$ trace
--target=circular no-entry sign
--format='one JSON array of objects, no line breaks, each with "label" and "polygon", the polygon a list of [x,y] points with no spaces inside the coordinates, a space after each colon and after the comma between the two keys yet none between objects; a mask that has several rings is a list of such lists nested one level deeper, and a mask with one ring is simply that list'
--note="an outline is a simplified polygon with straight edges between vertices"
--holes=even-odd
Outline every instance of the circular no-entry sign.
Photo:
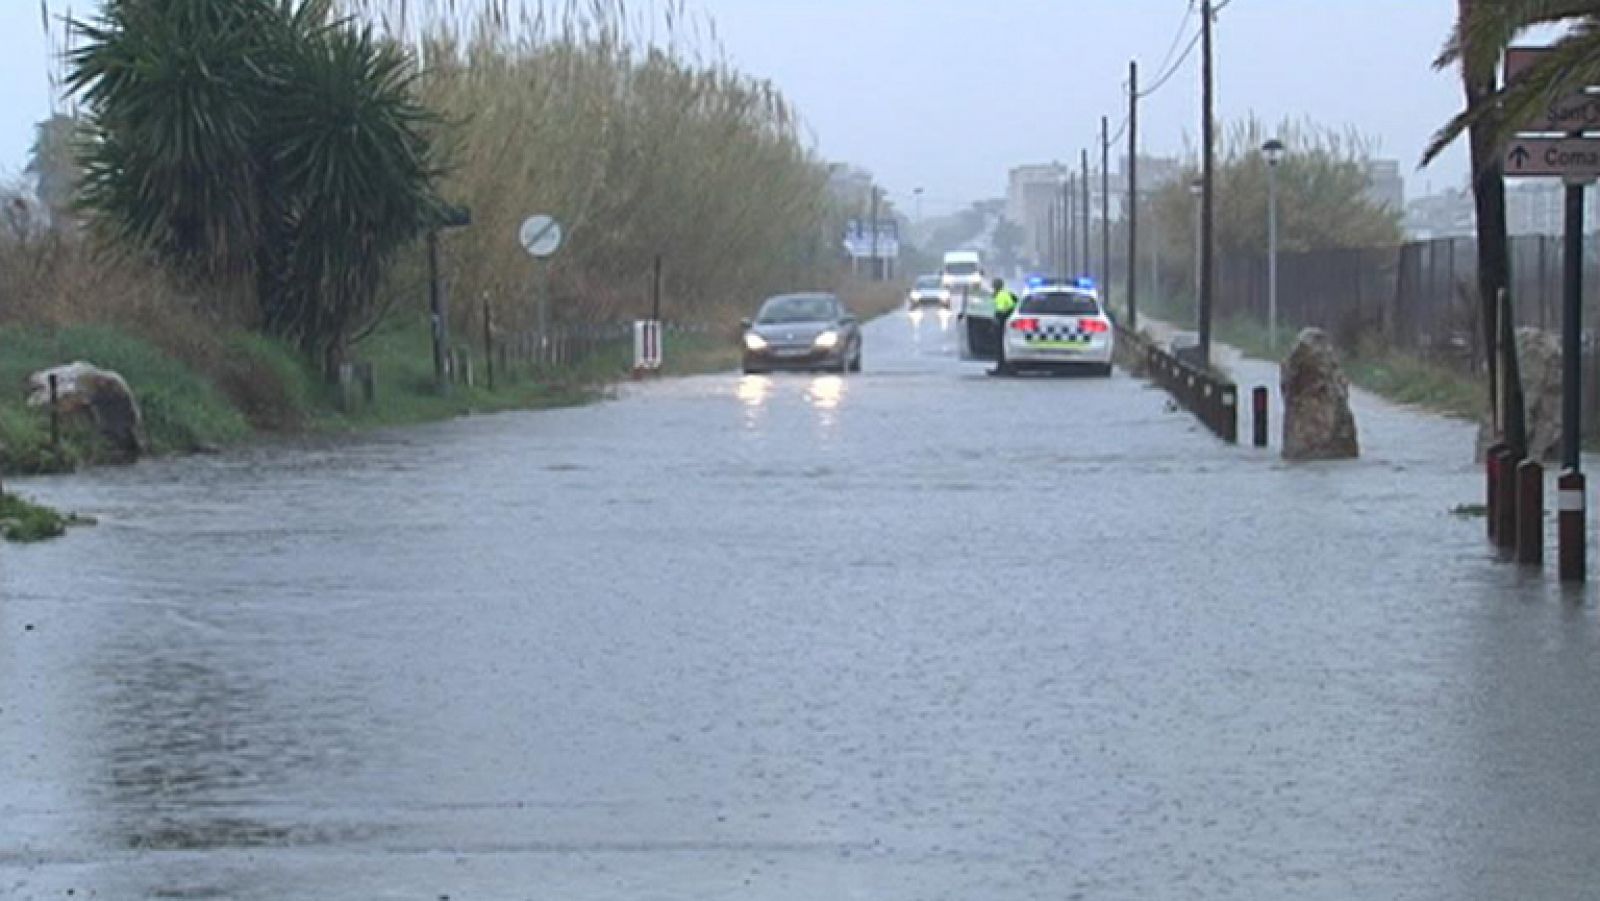
[{"label": "circular no-entry sign", "polygon": [[522,224],[519,233],[519,242],[530,255],[536,258],[546,258],[554,254],[561,245],[563,236],[560,224],[550,216],[541,214],[528,217]]}]

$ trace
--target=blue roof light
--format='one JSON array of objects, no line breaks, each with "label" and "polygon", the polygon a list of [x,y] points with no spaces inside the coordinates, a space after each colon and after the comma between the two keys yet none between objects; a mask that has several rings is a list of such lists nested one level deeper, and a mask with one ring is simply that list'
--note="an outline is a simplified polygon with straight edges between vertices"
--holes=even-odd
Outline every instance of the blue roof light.
[{"label": "blue roof light", "polygon": [[1082,289],[1091,291],[1095,290],[1096,286],[1094,279],[1085,276],[1076,279],[1076,286]]}]

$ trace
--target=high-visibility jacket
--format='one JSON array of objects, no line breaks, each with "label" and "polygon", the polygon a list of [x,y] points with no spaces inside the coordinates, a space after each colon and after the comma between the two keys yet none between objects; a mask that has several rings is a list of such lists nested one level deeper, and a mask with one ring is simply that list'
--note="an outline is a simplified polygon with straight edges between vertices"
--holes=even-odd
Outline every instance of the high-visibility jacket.
[{"label": "high-visibility jacket", "polygon": [[1002,289],[995,294],[993,299],[994,311],[997,316],[1009,315],[1015,310],[1018,302],[1016,296],[1007,289]]}]

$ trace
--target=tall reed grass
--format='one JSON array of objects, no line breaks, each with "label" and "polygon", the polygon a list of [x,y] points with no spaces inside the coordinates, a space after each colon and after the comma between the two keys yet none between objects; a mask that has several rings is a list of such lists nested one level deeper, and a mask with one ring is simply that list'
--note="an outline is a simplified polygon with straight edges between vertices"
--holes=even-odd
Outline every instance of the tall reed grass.
[{"label": "tall reed grass", "polygon": [[[549,263],[555,321],[596,321],[635,317],[648,309],[653,260],[664,258],[665,315],[678,320],[723,321],[765,294],[786,289],[832,286],[837,274],[825,167],[811,150],[796,110],[772,84],[735,71],[720,51],[713,26],[676,2],[635,10],[621,0],[349,0],[348,7],[416,48],[424,102],[446,118],[447,176],[441,190],[449,201],[471,208],[473,224],[443,240],[459,326],[472,324],[485,299],[494,304],[497,321],[515,329],[532,324],[535,266],[516,241],[518,224],[531,213],[551,213],[566,226],[566,244]],[[400,284],[414,292],[418,274],[414,269]]]}]

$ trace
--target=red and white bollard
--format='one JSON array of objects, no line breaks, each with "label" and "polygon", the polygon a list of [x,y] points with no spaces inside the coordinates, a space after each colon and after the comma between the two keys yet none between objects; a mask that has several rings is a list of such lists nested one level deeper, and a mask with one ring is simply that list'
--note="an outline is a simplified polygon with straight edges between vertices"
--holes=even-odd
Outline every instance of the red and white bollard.
[{"label": "red and white bollard", "polygon": [[1586,491],[1586,478],[1582,473],[1574,470],[1565,470],[1558,479],[1558,534],[1560,579],[1565,582],[1584,582],[1587,576]]}]

